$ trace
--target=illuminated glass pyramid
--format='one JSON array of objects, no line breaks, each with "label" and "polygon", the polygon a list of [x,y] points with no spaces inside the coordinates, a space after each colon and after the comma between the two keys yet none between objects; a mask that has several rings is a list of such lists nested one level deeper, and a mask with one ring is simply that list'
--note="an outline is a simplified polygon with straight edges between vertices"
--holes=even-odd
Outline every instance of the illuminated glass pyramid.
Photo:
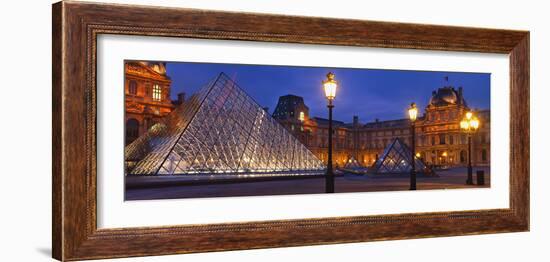
[{"label": "illuminated glass pyramid", "polygon": [[163,122],[155,125],[146,133],[125,148],[126,174],[141,175],[214,174],[283,173],[288,172],[298,174],[307,171],[320,171],[326,168],[324,164],[248,95],[222,72],[218,77],[199,91],[165,118]]},{"label": "illuminated glass pyramid", "polygon": [[348,159],[348,160],[344,166],[345,169],[353,169],[362,168],[362,167],[356,159],[352,156]]},{"label": "illuminated glass pyramid", "polygon": [[[370,173],[385,173],[389,174],[408,173],[410,172],[412,167],[411,162],[411,151],[407,145],[399,138],[395,138],[385,149],[382,155],[376,161],[370,171]],[[431,171],[429,170],[421,159],[415,157],[415,168],[418,173],[431,173]]]}]

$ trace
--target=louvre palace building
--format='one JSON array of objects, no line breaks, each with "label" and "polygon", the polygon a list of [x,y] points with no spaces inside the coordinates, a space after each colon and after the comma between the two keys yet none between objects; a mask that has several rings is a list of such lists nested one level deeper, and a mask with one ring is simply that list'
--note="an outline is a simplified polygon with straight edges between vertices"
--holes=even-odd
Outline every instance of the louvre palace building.
[{"label": "louvre palace building", "polygon": [[[233,172],[270,172],[322,170],[327,163],[328,141],[328,119],[310,116],[309,109],[302,97],[291,95],[281,96],[273,113],[260,106],[234,82],[222,73],[199,91],[188,98],[184,98],[184,93],[178,94],[178,100],[170,101],[171,81],[166,74],[165,63],[139,62],[126,62],[125,67],[125,129],[126,135],[125,160],[127,172],[134,174],[181,174]],[[416,154],[426,165],[446,167],[465,166],[468,162],[468,136],[460,130],[459,124],[466,112],[470,110],[464,98],[462,87],[445,86],[432,92],[427,106],[416,121]],[[336,167],[342,167],[349,163],[370,168],[383,153],[386,147],[398,139],[407,145],[411,145],[410,123],[409,119],[379,120],[362,124],[358,116],[353,116],[351,123],[333,121],[334,130],[333,145],[333,162]],[[474,111],[481,123],[480,128],[472,137],[472,165],[477,166],[490,165],[490,110]]]},{"label": "louvre palace building", "polygon": [[170,78],[166,73],[166,64],[161,62],[128,61],[125,65],[125,127],[126,131],[125,142],[126,145],[145,133],[151,127],[167,115],[174,110],[175,105],[179,104],[183,98],[183,94],[178,94],[178,100],[174,101],[170,100],[171,86],[171,82]]},{"label": "louvre palace building", "polygon": [[[423,113],[419,111],[419,117],[415,123],[416,131],[416,155],[429,165],[438,167],[454,167],[465,166],[468,162],[468,142],[467,135],[460,128],[459,124],[467,111],[471,110],[464,98],[462,87],[445,86],[432,92],[429,102]],[[407,144],[411,144],[410,122],[407,118],[390,120],[375,120],[374,122],[362,123],[358,116],[353,116],[352,122],[334,121],[333,156],[335,166],[341,167],[352,161],[364,167],[372,166],[384,150],[395,138],[399,138]],[[323,118],[309,116],[309,110],[302,97],[292,95],[280,96],[276,109],[272,116],[290,131],[310,150],[321,160],[326,163],[328,147],[328,120]],[[490,166],[490,110],[479,110],[473,112],[481,121],[480,129],[472,136],[472,166]]]}]

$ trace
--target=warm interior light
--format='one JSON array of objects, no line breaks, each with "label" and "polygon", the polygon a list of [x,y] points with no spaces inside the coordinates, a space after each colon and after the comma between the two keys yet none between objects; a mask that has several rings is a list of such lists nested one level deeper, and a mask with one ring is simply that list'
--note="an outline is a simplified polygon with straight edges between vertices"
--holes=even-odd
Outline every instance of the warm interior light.
[{"label": "warm interior light", "polygon": [[442,156],[447,157],[448,156],[447,152],[443,152],[442,155]]},{"label": "warm interior light", "polygon": [[154,101],[161,101],[162,99],[162,90],[160,86],[156,84],[154,85],[153,86],[153,92],[152,97]]},{"label": "warm interior light", "polygon": [[420,158],[421,154],[417,152],[416,155],[417,158]]},{"label": "warm interior light", "polygon": [[304,112],[300,112],[299,115],[299,120],[303,122],[305,120],[305,116]]},{"label": "warm interior light", "polygon": [[466,115],[466,119],[469,120],[471,119],[473,114],[471,113],[473,112],[467,112]]},{"label": "warm interior light", "polygon": [[417,108],[415,103],[411,103],[411,106],[408,111],[409,115],[411,121],[416,121],[418,112]]},{"label": "warm interior light", "polygon": [[323,85],[326,97],[328,100],[332,100],[335,98],[337,86],[337,82],[335,79],[335,75],[331,72],[330,71],[327,75],[327,79],[323,81]]}]

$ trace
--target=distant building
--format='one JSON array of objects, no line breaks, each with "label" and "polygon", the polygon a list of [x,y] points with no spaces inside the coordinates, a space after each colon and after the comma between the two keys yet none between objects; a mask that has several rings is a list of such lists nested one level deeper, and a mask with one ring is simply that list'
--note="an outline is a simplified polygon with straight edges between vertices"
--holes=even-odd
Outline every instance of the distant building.
[{"label": "distant building", "polygon": [[171,80],[166,74],[166,67],[165,63],[155,62],[125,62],[125,145],[129,144],[145,132],[162,118],[171,112],[175,107],[170,99]]},{"label": "distant building", "polygon": [[277,105],[273,114],[275,116],[280,120],[285,119],[303,121],[305,120],[305,116],[309,114],[309,108],[306,106],[302,97],[288,94],[290,95],[282,96],[280,97]]},{"label": "distant building", "polygon": [[276,119],[302,141],[308,141],[308,134],[304,128],[308,128],[311,124],[311,120],[309,118],[309,108],[306,106],[302,97],[293,95],[288,95],[280,97],[276,107],[272,116]]},{"label": "distant building", "polygon": [[[417,119],[416,126],[416,153],[429,165],[452,166],[465,166],[468,160],[467,149],[467,136],[460,129],[459,123],[469,109],[463,95],[463,89],[446,86],[433,92],[429,103],[422,116]],[[385,147],[395,138],[399,138],[409,145],[411,144],[410,123],[409,119],[401,119],[381,121],[377,119],[373,122],[365,123],[360,123],[358,116],[353,116],[353,121],[349,123],[334,121],[333,153],[334,165],[343,167],[348,161],[357,160],[362,166],[371,166],[382,153]],[[273,116],[290,131],[320,159],[326,163],[327,159],[328,135],[328,119],[315,117],[310,118],[309,109],[305,104],[303,98],[292,95],[281,96]],[[475,112],[481,123],[480,128],[473,137],[472,154],[472,164],[477,165],[490,165],[490,110],[483,110]]]}]

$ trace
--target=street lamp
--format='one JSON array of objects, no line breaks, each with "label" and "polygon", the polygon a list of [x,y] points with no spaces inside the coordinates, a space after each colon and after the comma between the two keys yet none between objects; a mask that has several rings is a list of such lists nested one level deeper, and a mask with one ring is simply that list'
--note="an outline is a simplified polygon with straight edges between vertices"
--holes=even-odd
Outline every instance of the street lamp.
[{"label": "street lamp", "polygon": [[465,116],[461,122],[460,123],[460,127],[468,136],[468,175],[467,179],[466,184],[471,185],[473,185],[472,164],[471,161],[471,154],[472,134],[476,132],[479,127],[480,122],[479,122],[478,118],[474,116],[472,112],[466,112]]},{"label": "street lamp", "polygon": [[328,153],[327,170],[325,182],[326,186],[326,193],[334,193],[334,175],[332,165],[332,138],[333,134],[332,125],[332,111],[334,107],[333,102],[336,94],[336,90],[338,85],[335,79],[335,75],[331,72],[326,75],[327,79],[322,82],[326,97],[328,101],[328,105],[327,105],[329,112],[329,127],[328,134],[329,132],[328,141]]},{"label": "street lamp", "polygon": [[417,118],[418,111],[415,103],[411,103],[411,105],[409,109],[408,110],[409,116],[411,123],[411,149],[412,147],[411,154],[411,163],[410,182],[410,190],[416,190],[416,180],[415,159],[415,127],[415,122]]}]

